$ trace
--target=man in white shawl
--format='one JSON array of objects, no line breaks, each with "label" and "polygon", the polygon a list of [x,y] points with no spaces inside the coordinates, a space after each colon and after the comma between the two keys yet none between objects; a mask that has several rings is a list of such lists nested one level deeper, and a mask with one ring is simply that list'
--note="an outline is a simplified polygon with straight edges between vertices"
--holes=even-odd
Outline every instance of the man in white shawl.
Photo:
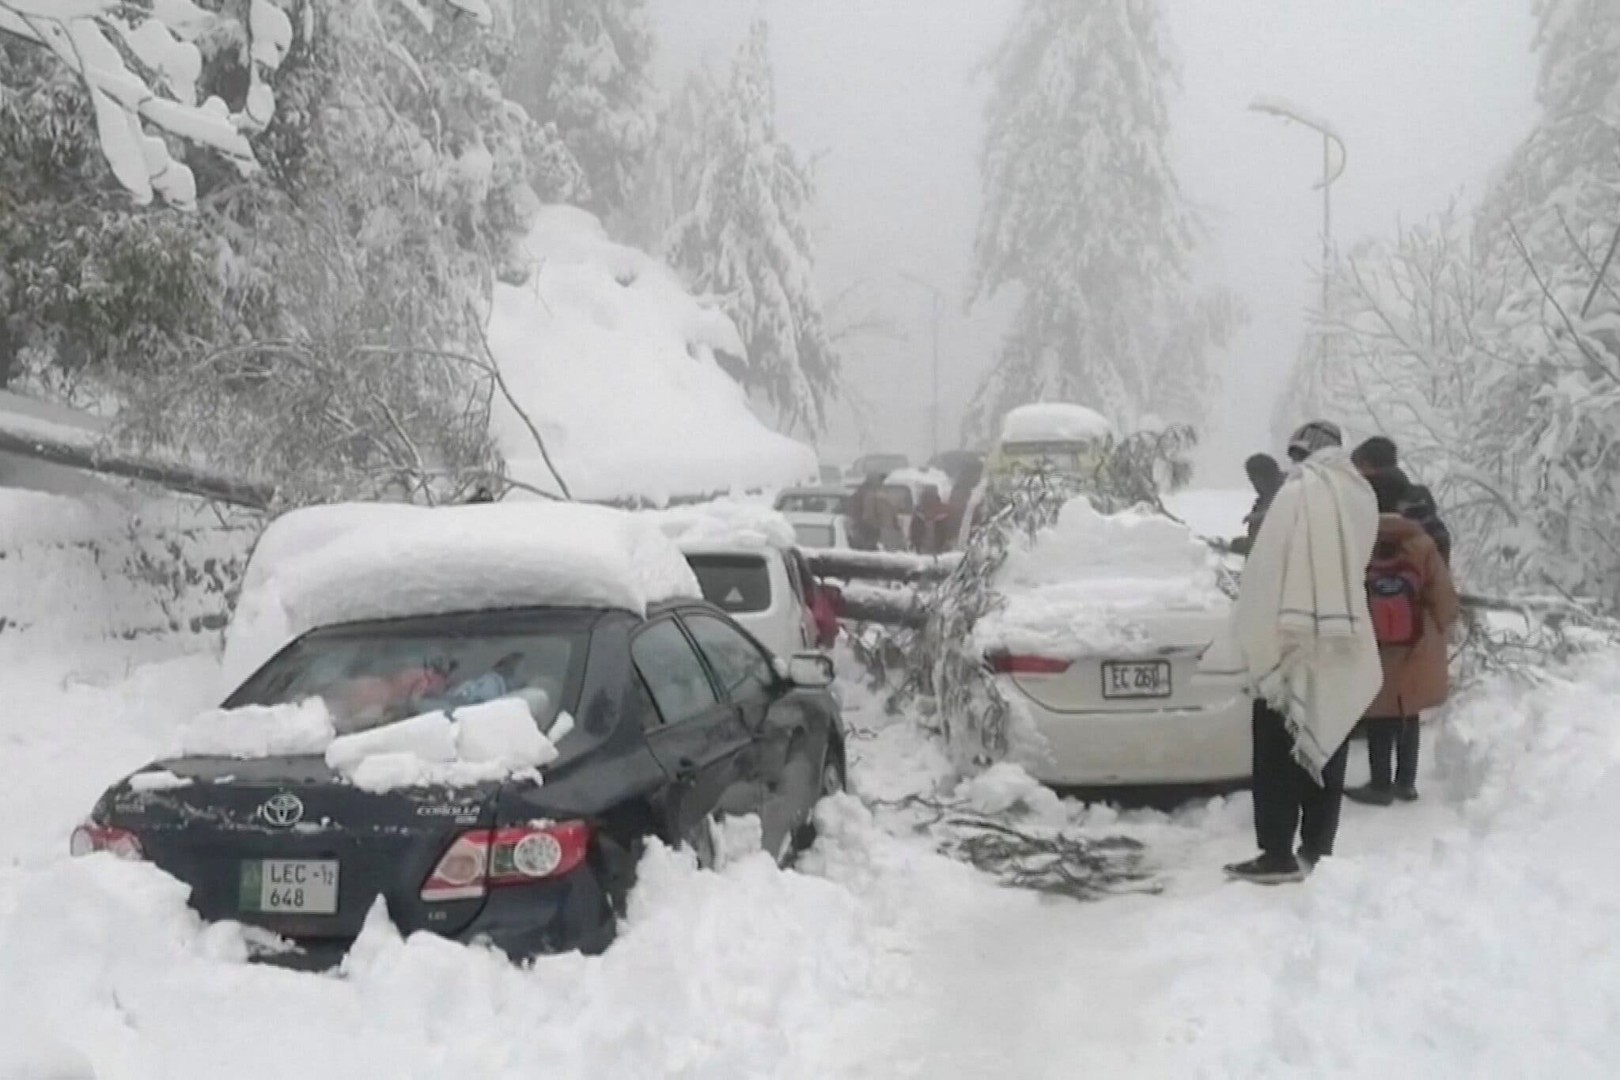
[{"label": "man in white shawl", "polygon": [[1267,512],[1247,561],[1234,614],[1236,637],[1244,656],[1254,702],[1252,788],[1259,857],[1224,868],[1232,878],[1267,884],[1301,880],[1315,861],[1332,853],[1342,800],[1349,734],[1382,685],[1380,659],[1366,601],[1365,572],[1376,540],[1378,513],[1374,492],[1351,463],[1337,425],[1317,420],[1297,430],[1288,447],[1294,467]]}]

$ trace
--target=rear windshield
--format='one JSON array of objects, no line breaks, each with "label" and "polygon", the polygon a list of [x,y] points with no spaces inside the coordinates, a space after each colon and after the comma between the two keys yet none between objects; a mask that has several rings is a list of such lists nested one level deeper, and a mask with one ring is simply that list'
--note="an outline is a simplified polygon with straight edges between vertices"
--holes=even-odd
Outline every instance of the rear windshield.
[{"label": "rear windshield", "polygon": [[841,493],[822,493],[798,492],[796,493],[785,493],[778,498],[777,509],[786,513],[816,513],[839,514],[846,512],[847,496]]},{"label": "rear windshield", "polygon": [[361,731],[427,712],[488,701],[525,690],[544,690],[546,707],[536,720],[546,730],[559,712],[575,708],[589,640],[589,625],[571,618],[556,626],[486,625],[460,618],[396,620],[316,631],[295,642],[248,680],[227,703],[231,707],[290,703],[313,697],[324,698],[338,734]]},{"label": "rear windshield", "polygon": [[1008,444],[1001,447],[999,455],[1003,469],[1047,469],[1063,474],[1079,477],[1092,475],[1100,467],[1103,457],[1102,447],[1097,443],[1065,441]]},{"label": "rear windshield", "polygon": [[801,546],[813,548],[830,548],[835,546],[835,531],[832,525],[823,525],[799,523],[794,525],[794,529],[796,540]]},{"label": "rear windshield", "polygon": [[766,562],[762,556],[740,555],[691,555],[688,560],[698,580],[704,598],[729,613],[740,614],[763,612],[771,607],[771,584]]}]

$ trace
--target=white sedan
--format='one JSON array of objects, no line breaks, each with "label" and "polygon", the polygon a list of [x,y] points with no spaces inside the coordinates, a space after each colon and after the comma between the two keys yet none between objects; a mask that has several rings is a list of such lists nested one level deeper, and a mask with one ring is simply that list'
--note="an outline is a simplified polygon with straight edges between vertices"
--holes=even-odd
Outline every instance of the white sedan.
[{"label": "white sedan", "polygon": [[1037,735],[1023,762],[1034,777],[1054,785],[1084,787],[1228,784],[1247,779],[1251,769],[1251,709],[1240,658],[1229,633],[1230,599],[1221,591],[1214,554],[1179,523],[1140,512],[1101,516],[1083,499],[1066,505],[1055,527],[1010,554],[995,582],[1005,604],[979,622],[974,640],[1009,704]]}]

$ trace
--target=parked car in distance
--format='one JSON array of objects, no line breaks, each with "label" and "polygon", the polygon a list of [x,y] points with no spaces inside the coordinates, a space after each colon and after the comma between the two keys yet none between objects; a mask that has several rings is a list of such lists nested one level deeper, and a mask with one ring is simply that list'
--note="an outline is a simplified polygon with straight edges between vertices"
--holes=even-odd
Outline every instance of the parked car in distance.
[{"label": "parked car in distance", "polygon": [[841,513],[789,512],[783,514],[793,528],[798,546],[811,549],[850,549],[847,518]]},{"label": "parked car in distance", "polygon": [[[846,758],[830,660],[816,653],[778,661],[724,611],[694,595],[641,599],[657,576],[688,581],[674,546],[640,537],[606,558],[597,553],[613,539],[608,509],[533,505],[417,509],[390,517],[351,536],[309,528],[289,535],[335,554],[299,598],[350,612],[388,612],[301,631],[228,696],[223,709],[192,721],[192,749],[150,764],[106,790],[71,840],[72,852],[145,859],[189,886],[191,905],[205,918],[262,927],[290,945],[261,959],[312,970],[338,964],[381,899],[397,929],[495,945],[515,959],[566,950],[600,951],[613,940],[646,837],[692,846],[701,864],[713,863],[718,820],[758,814],[766,848],[782,859],[809,842],[814,801],[842,787]],[[531,769],[425,781],[395,769],[414,732],[445,729],[457,741],[478,709],[501,709],[508,726],[526,711],[554,754],[542,762],[543,784]],[[355,738],[395,750],[365,784],[332,751]],[[400,615],[405,596],[432,609],[483,596],[553,594],[556,600]],[[309,707],[330,721],[325,754],[304,727],[275,728],[275,717]],[[208,741],[255,730],[260,749],[244,753]],[[556,561],[542,539],[539,554],[510,541],[512,535],[558,536]],[[277,586],[292,589],[299,576],[288,572]],[[466,544],[466,564],[446,558]],[[398,596],[377,585],[398,582]]]},{"label": "parked car in distance", "polygon": [[992,483],[1009,479],[1020,470],[1040,468],[1082,480],[1093,475],[1108,444],[1117,434],[1113,424],[1098,412],[1083,406],[1064,403],[1041,403],[1011,409],[1004,419],[996,445],[987,462],[986,473]]},{"label": "parked car in distance", "polygon": [[774,501],[774,508],[785,515],[798,514],[825,514],[842,515],[847,513],[851,494],[848,488],[840,486],[820,486],[783,489]]}]

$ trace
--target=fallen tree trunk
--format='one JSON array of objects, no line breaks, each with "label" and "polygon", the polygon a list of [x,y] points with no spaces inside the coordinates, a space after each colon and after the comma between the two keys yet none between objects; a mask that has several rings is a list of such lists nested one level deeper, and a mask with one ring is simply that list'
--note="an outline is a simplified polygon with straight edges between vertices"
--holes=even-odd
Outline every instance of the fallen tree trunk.
[{"label": "fallen tree trunk", "polygon": [[158,484],[170,490],[258,510],[267,509],[275,492],[270,486],[226,477],[181,464],[146,459],[111,450],[97,433],[33,416],[10,414],[0,418],[0,451],[62,466]]},{"label": "fallen tree trunk", "polygon": [[911,583],[942,580],[950,575],[960,562],[961,554],[955,553],[938,556],[930,556],[896,552],[873,552],[838,549],[809,549],[804,552],[812,570],[818,577],[844,581],[878,581],[900,583]]},{"label": "fallen tree trunk", "polygon": [[929,612],[916,590],[909,588],[883,588],[853,583],[843,589],[845,607],[843,617],[846,621],[874,623],[886,626],[919,629],[926,624]]}]

